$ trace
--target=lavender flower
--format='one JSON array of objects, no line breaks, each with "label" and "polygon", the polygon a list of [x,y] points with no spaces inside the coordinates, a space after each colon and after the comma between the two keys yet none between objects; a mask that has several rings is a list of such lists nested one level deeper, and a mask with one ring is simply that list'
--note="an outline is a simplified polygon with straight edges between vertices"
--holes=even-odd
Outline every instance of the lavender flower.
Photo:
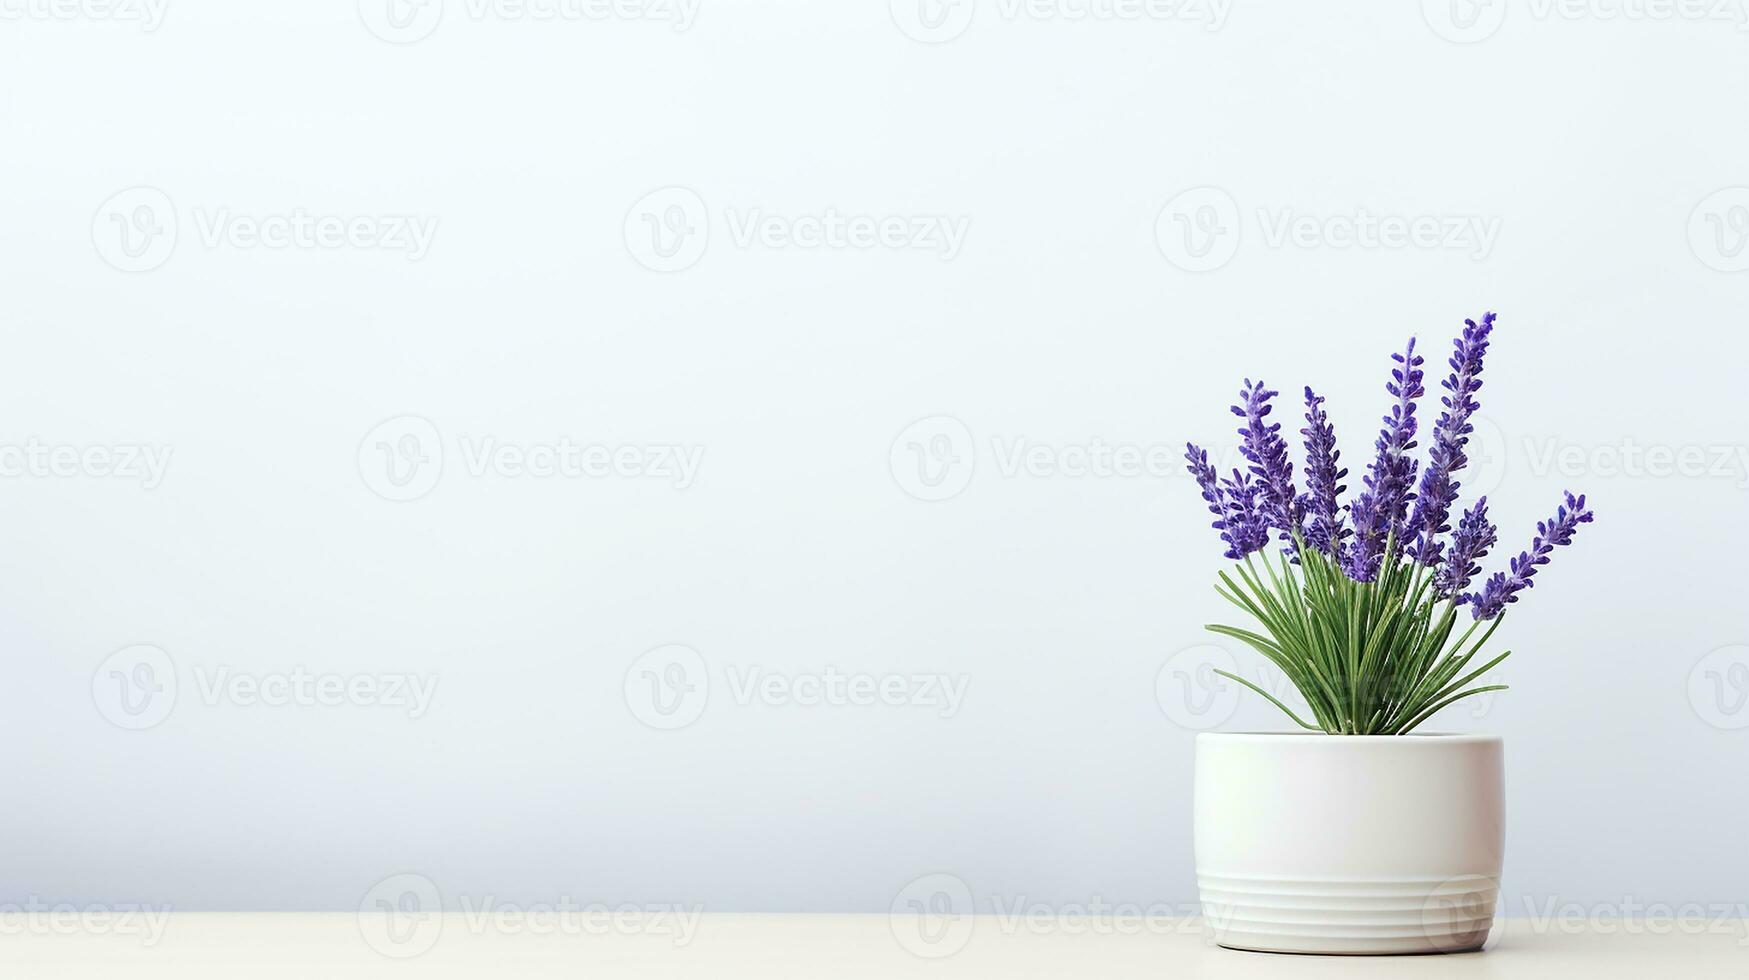
[{"label": "lavender flower", "polygon": [[1487,499],[1484,495],[1463,515],[1453,536],[1450,551],[1435,572],[1434,583],[1437,594],[1443,598],[1457,597],[1459,602],[1464,601],[1463,591],[1481,570],[1479,562],[1497,541],[1496,527],[1487,520]]},{"label": "lavender flower", "polygon": [[1187,470],[1196,478],[1209,511],[1218,518],[1210,525],[1221,532],[1220,538],[1229,545],[1224,557],[1237,560],[1262,549],[1268,542],[1270,525],[1260,506],[1261,484],[1252,483],[1249,476],[1235,469],[1232,477],[1222,481],[1209,461],[1207,452],[1187,442]]},{"label": "lavender flower", "polygon": [[1345,557],[1345,572],[1356,581],[1372,581],[1384,559],[1387,540],[1401,543],[1408,504],[1414,499],[1413,487],[1418,464],[1407,452],[1416,446],[1415,399],[1423,394],[1421,366],[1425,360],[1414,353],[1415,339],[1411,338],[1404,353],[1391,355],[1400,366],[1392,369],[1392,381],[1386,385],[1387,392],[1397,398],[1376,443],[1377,455],[1363,481],[1367,488],[1350,508],[1355,527],[1355,545]]},{"label": "lavender flower", "polygon": [[1227,513],[1222,537],[1229,545],[1228,558],[1241,559],[1268,546],[1271,523],[1262,500],[1264,487],[1261,483],[1253,483],[1249,474],[1235,469],[1231,478],[1224,480],[1222,487],[1226,500]]},{"label": "lavender flower", "polygon": [[[1211,526],[1218,530],[1225,530],[1226,501],[1215,470],[1208,460],[1207,452],[1191,443],[1187,443],[1186,459],[1188,463],[1187,469],[1196,480],[1200,488],[1202,498],[1208,505],[1208,509],[1217,517]],[[1226,534],[1221,537],[1226,541]]]},{"label": "lavender flower", "polygon": [[1538,523],[1538,531],[1529,552],[1524,552],[1510,561],[1510,574],[1498,571],[1489,579],[1480,592],[1464,596],[1472,605],[1474,617],[1479,620],[1493,619],[1501,613],[1506,605],[1517,601],[1517,592],[1532,586],[1537,567],[1548,563],[1550,554],[1555,547],[1569,545],[1579,524],[1592,522],[1594,514],[1585,508],[1585,497],[1566,492],[1563,504],[1553,519]]},{"label": "lavender flower", "polygon": [[1333,427],[1321,405],[1325,399],[1306,386],[1305,393],[1307,427],[1300,430],[1307,454],[1306,474],[1307,492],[1302,498],[1300,509],[1312,517],[1305,533],[1309,545],[1339,561],[1346,547],[1345,539],[1353,532],[1344,525],[1337,498],[1347,487],[1338,483],[1349,471],[1339,467],[1340,452],[1336,448]]},{"label": "lavender flower", "polygon": [[1479,377],[1495,316],[1492,312],[1485,314],[1480,325],[1466,319],[1463,334],[1454,341],[1454,352],[1448,360],[1453,373],[1441,384],[1449,393],[1441,398],[1446,410],[1440,416],[1433,434],[1429,460],[1406,532],[1417,535],[1413,551],[1416,559],[1429,566],[1438,566],[1443,546],[1436,537],[1450,529],[1446,521],[1461,485],[1451,477],[1468,463],[1464,448],[1473,429],[1468,419],[1480,406],[1473,396],[1483,386]]},{"label": "lavender flower", "polygon": [[1248,378],[1240,392],[1241,405],[1231,406],[1232,413],[1247,420],[1245,426],[1237,431],[1242,439],[1240,451],[1250,463],[1249,472],[1260,480],[1261,512],[1270,526],[1279,530],[1281,539],[1291,543],[1302,517],[1292,478],[1293,467],[1288,457],[1287,445],[1280,434],[1281,424],[1264,421],[1273,408],[1269,401],[1280,393],[1265,388],[1262,382],[1252,383]]}]

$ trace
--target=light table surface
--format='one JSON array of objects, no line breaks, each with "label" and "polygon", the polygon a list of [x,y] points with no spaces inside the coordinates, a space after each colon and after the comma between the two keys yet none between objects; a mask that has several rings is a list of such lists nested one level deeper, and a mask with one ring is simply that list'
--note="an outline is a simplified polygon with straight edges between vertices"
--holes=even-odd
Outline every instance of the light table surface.
[{"label": "light table surface", "polygon": [[1681,924],[1626,921],[1591,923],[1502,919],[1483,953],[1413,957],[1332,957],[1245,953],[1210,946],[1198,920],[1018,919],[986,915],[941,921],[886,915],[706,915],[659,920],[584,914],[537,921],[456,913],[409,917],[394,923],[347,913],[176,913],[129,924],[0,918],[0,977],[252,978],[453,977],[664,977],[731,978],[1050,977],[1256,980],[1260,978],[1473,978],[1541,980],[1568,976],[1599,980],[1727,980],[1749,979],[1749,920]]}]

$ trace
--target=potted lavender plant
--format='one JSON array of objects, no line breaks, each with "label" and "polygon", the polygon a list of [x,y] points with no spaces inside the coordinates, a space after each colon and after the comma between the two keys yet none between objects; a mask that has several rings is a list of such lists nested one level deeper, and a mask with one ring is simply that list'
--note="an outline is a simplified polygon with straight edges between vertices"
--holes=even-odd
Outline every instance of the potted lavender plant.
[{"label": "potted lavender plant", "polygon": [[1322,397],[1305,388],[1305,491],[1297,491],[1281,423],[1268,421],[1277,392],[1247,381],[1232,412],[1242,420],[1240,452],[1249,465],[1220,478],[1204,450],[1190,444],[1186,456],[1233,564],[1219,574],[1218,592],[1256,621],[1257,630],[1214,624],[1208,629],[1251,646],[1287,678],[1306,705],[1302,713],[1242,676],[1219,672],[1276,704],[1305,734],[1204,733],[1197,736],[1195,830],[1199,889],[1215,942],[1229,947],[1284,952],[1363,953],[1451,952],[1481,949],[1492,922],[1503,856],[1502,743],[1496,735],[1412,735],[1443,706],[1505,686],[1476,682],[1510,654],[1483,654],[1505,616],[1551,555],[1593,517],[1582,496],[1568,494],[1552,518],[1540,523],[1530,548],[1471,590],[1497,537],[1483,496],[1451,524],[1495,315],[1489,313],[1457,337],[1425,468],[1414,457],[1424,361],[1411,338],[1386,387],[1393,399],[1360,492],[1343,504],[1345,475]]}]

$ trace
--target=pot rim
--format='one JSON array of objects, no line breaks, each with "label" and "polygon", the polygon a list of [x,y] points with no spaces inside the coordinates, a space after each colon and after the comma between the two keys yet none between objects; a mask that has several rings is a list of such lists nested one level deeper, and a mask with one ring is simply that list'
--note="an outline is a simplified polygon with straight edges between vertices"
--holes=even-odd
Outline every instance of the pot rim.
[{"label": "pot rim", "polygon": [[1321,732],[1254,732],[1197,732],[1197,739],[1280,744],[1284,742],[1338,744],[1377,744],[1381,743],[1437,745],[1503,743],[1503,736],[1496,734],[1430,731],[1388,735],[1340,735]]}]

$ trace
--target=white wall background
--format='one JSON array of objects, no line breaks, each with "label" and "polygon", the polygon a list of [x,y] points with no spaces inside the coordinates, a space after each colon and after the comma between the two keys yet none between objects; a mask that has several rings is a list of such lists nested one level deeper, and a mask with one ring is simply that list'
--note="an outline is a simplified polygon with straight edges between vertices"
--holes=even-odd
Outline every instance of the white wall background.
[{"label": "white wall background", "polygon": [[[1741,7],[1630,18],[1566,7],[1247,2],[1071,20],[1023,7],[704,0],[683,31],[662,15],[550,20],[465,0],[420,8],[398,34],[377,0],[260,4],[170,0],[156,25],[10,0],[0,24],[2,350],[0,630],[10,674],[0,699],[15,745],[0,765],[0,901],[159,902],[192,909],[352,909],[383,876],[412,871],[457,896],[704,903],[711,910],[881,911],[919,874],[948,872],[986,902],[1189,902],[1191,729],[1281,727],[1267,704],[1184,684],[1173,672],[1225,654],[1256,675],[1253,653],[1208,651],[1219,546],[1176,456],[1186,438],[1229,446],[1227,406],[1243,376],[1327,392],[1351,466],[1369,458],[1390,351],[1414,332],[1439,366],[1462,317],[1498,310],[1478,471],[1513,552],[1568,486],[1589,492],[1598,515],[1508,620],[1507,696],[1442,716],[1435,727],[1504,733],[1510,763],[1509,895],[1592,905],[1749,900],[1749,707],[1741,554],[1749,534],[1744,318],[1749,292],[1749,55]],[[558,444],[703,453],[689,483],[647,472],[534,476],[470,457],[488,438],[520,455]],[[959,248],[825,247],[741,232],[757,217],[794,236],[828,213],[962,227]],[[739,686],[753,672],[806,693],[831,670],[928,698],[924,676],[966,685],[953,705],[792,704]],[[336,704],[265,704],[249,689],[300,672],[336,685],[409,677],[436,687],[422,713],[356,686]],[[1490,238],[1339,248],[1362,215],[1492,229]],[[253,245],[253,224],[352,218],[352,240]],[[1167,459],[1132,475],[1066,473],[1095,444]],[[421,255],[364,238],[394,215],[436,227]],[[171,454],[154,482],[90,450]],[[677,716],[659,712],[649,677],[692,684]],[[1221,232],[1200,259],[1185,251],[1178,215]],[[377,443],[427,459],[399,488]]]}]

